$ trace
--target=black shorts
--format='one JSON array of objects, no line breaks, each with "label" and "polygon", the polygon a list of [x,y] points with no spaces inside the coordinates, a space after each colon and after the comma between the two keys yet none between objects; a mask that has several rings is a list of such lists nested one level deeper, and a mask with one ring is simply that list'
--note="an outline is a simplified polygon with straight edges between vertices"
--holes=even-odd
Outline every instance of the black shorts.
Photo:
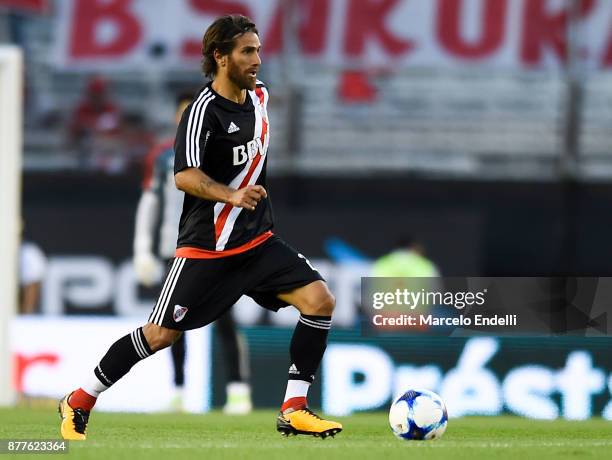
[{"label": "black shorts", "polygon": [[264,308],[275,311],[289,305],[276,297],[279,293],[283,293],[323,279],[304,257],[278,237],[272,236],[262,244],[243,253],[222,258],[212,259],[197,259],[175,258],[166,277],[157,302],[149,318],[149,322],[168,328],[183,331],[202,327],[209,324],[222,315],[237,302],[242,295],[248,295]]}]

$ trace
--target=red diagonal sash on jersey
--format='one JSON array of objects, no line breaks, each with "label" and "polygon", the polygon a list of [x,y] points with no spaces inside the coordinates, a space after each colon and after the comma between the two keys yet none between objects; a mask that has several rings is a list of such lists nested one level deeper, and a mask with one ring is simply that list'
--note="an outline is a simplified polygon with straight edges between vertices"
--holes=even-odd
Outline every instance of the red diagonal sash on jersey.
[{"label": "red diagonal sash on jersey", "polygon": [[[218,241],[232,208],[232,205],[228,203],[224,206],[217,219],[215,226],[215,241]],[[258,152],[253,160],[248,172],[237,189],[244,188],[249,182],[259,162],[262,161],[262,156],[263,152]],[[267,133],[268,125],[266,119],[262,116],[262,133],[260,137],[261,144],[263,150],[265,143],[265,137]],[[262,106],[264,101],[264,94],[261,88],[256,88],[256,93]]]}]

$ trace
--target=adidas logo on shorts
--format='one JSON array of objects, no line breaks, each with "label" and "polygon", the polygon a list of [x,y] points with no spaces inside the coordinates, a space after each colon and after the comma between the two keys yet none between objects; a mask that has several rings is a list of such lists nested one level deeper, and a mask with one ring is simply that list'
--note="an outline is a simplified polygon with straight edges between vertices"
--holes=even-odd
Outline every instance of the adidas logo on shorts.
[{"label": "adidas logo on shorts", "polygon": [[299,375],[300,373],[295,364],[292,364],[289,369],[288,373],[290,374],[294,374]]}]

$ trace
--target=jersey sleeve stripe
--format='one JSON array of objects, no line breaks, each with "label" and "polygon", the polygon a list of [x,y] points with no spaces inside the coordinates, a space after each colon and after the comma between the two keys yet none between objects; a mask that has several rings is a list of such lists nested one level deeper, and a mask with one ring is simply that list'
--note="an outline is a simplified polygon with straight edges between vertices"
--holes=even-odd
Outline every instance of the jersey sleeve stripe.
[{"label": "jersey sleeve stripe", "polygon": [[194,108],[196,109],[194,120],[191,129],[191,133],[188,134],[190,142],[189,146],[190,150],[189,154],[192,162],[192,167],[198,167],[200,163],[199,158],[199,136],[204,119],[205,111],[208,104],[215,96],[209,93],[209,94],[199,101],[198,106]]},{"label": "jersey sleeve stripe", "polygon": [[207,87],[197,99],[193,105],[189,116],[186,134],[186,147],[187,165],[190,167],[199,167],[199,141],[198,136],[201,131],[201,126],[203,122],[204,118],[205,109],[209,101],[215,98]]},{"label": "jersey sleeve stripe", "polygon": [[203,123],[204,118],[204,114],[208,105],[216,96],[213,95],[212,97],[206,100],[202,109],[202,114],[195,138],[196,152],[195,151],[196,166],[199,167],[200,165],[200,146],[199,139],[201,134]]},{"label": "jersey sleeve stripe", "polygon": [[186,133],[186,143],[185,141],[186,149],[186,154],[187,164],[189,167],[193,167],[192,159],[191,154],[191,132],[194,119],[194,115],[199,105],[209,91],[207,87],[198,97],[193,104],[189,115]]}]

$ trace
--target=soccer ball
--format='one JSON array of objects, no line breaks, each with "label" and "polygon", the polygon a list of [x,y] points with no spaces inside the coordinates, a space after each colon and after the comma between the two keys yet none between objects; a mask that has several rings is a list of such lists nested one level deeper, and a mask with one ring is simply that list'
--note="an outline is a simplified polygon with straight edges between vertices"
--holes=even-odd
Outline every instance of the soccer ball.
[{"label": "soccer ball", "polygon": [[430,440],[440,438],[446,430],[448,417],[445,405],[441,398],[436,393],[426,390],[418,390],[412,389],[407,391],[395,400],[390,407],[389,416],[389,421],[391,429],[398,439],[408,440]]}]

